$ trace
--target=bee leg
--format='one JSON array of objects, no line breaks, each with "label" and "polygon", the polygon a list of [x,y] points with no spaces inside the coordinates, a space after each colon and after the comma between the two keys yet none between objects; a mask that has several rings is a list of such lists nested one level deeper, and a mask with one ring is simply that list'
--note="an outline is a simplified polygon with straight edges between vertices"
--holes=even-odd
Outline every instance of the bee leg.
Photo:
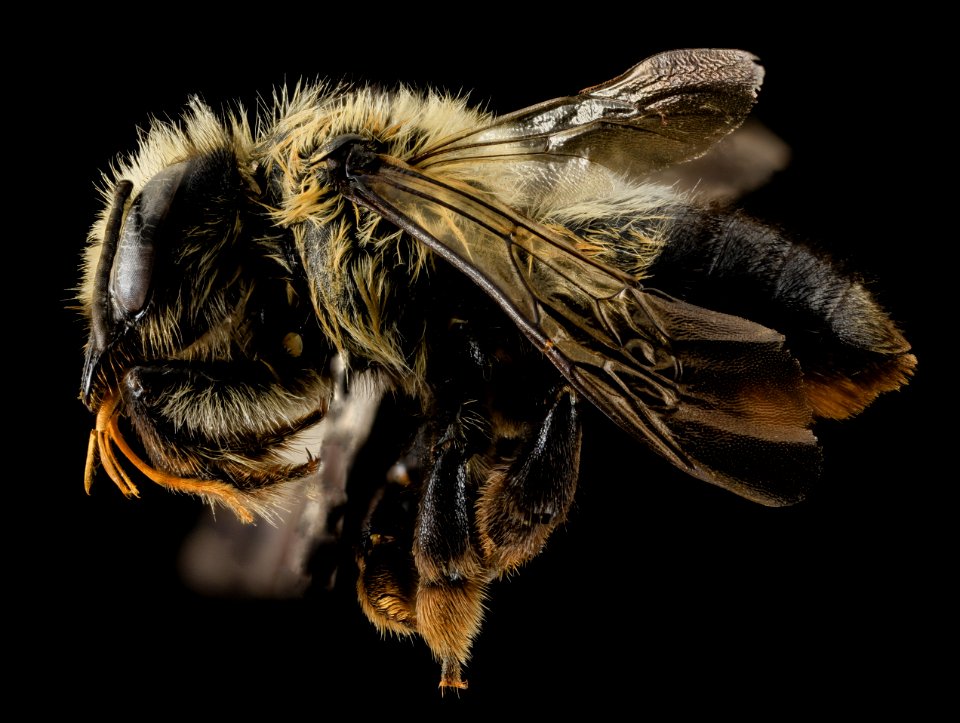
[{"label": "bee leg", "polygon": [[[416,521],[421,478],[419,461],[410,450],[421,424],[414,418],[420,403],[399,395],[380,400],[377,414],[366,440],[353,457],[345,487],[348,500],[339,523],[341,540],[348,542],[333,563],[334,569],[341,566],[346,570],[352,561],[356,566],[356,590],[361,608],[371,623],[383,634],[411,635],[417,633],[415,605],[418,575],[412,556],[413,533]],[[313,561],[330,569],[330,562],[319,559]]]},{"label": "bee leg", "polygon": [[487,577],[471,538],[472,520],[469,490],[470,472],[465,430],[459,419],[449,424],[434,447],[433,464],[425,481],[414,536],[413,553],[419,576],[416,604],[417,628],[442,666],[440,687],[466,688],[466,682],[461,679],[461,667],[468,658],[471,645],[480,628]]},{"label": "bee leg", "polygon": [[576,397],[573,389],[565,388],[560,391],[537,433],[531,437],[531,443],[517,458],[505,473],[492,477],[481,492],[478,502],[477,521],[486,562],[491,568],[504,572],[514,569],[538,554],[556,526],[565,519],[577,487],[582,429],[576,406]]},{"label": "bee leg", "polygon": [[402,636],[417,633],[416,600],[418,573],[411,554],[411,548],[416,502],[410,498],[409,480],[390,479],[375,500],[361,535],[361,543],[357,556],[358,573],[357,590],[361,606],[368,619],[383,633],[391,632]]}]

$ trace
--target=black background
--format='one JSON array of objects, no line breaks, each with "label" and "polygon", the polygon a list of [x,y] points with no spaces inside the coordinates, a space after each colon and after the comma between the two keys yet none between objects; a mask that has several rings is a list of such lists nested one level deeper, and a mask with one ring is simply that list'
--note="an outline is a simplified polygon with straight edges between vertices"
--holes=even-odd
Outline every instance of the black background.
[{"label": "black background", "polygon": [[[84,685],[83,705],[103,710],[119,705],[228,711],[262,706],[278,715],[305,705],[319,713],[343,705],[370,712],[384,706],[405,715],[441,706],[454,715],[491,706],[543,712],[577,703],[630,705],[633,712],[668,704],[677,713],[705,704],[716,710],[816,710],[829,695],[850,711],[922,699],[938,680],[925,666],[920,643],[939,639],[940,583],[956,569],[940,566],[949,532],[937,520],[955,471],[934,471],[930,461],[944,457],[931,411],[954,403],[934,382],[940,362],[934,338],[946,288],[935,269],[948,262],[929,232],[930,192],[912,154],[934,144],[903,99],[899,54],[881,36],[858,44],[847,28],[766,23],[762,30],[730,31],[722,22],[691,31],[680,16],[667,25],[596,15],[590,8],[558,25],[486,17],[437,27],[405,9],[403,19],[346,15],[252,19],[244,31],[181,20],[174,24],[103,23],[93,39],[38,38],[34,52],[56,51],[54,72],[27,63],[9,140],[16,174],[26,176],[27,225],[12,242],[21,255],[12,268],[14,339],[7,352],[18,371],[8,379],[18,403],[6,453],[20,468],[6,480],[16,496],[7,598],[19,604],[16,620],[32,642],[18,655],[20,674],[60,686]],[[176,569],[180,543],[201,512],[200,502],[145,487],[140,501],[125,501],[107,480],[86,497],[81,478],[91,417],[76,399],[85,331],[71,304],[81,248],[99,202],[93,185],[116,154],[130,150],[151,114],[175,116],[191,93],[217,107],[234,98],[252,107],[277,84],[303,77],[353,78],[470,91],[472,100],[505,112],[607,80],[654,51],[694,46],[741,47],[758,54],[768,71],[755,115],[792,146],[793,162],[769,186],[743,201],[747,209],[818,242],[862,271],[915,347],[921,364],[913,385],[883,398],[856,420],[821,427],[827,470],[807,502],[790,509],[764,509],[682,476],[605,425],[588,430],[584,476],[572,520],[525,571],[492,587],[486,621],[468,670],[469,691],[440,697],[436,667],[421,642],[381,640],[349,595],[284,603],[203,598],[183,585]]]}]

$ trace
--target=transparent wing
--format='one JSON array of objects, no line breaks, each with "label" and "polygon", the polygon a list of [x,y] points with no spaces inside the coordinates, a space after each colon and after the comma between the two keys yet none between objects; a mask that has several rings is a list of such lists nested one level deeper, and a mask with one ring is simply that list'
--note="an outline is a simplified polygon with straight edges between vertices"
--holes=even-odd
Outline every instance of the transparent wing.
[{"label": "transparent wing", "polygon": [[800,369],[776,332],[744,319],[709,311],[643,287],[633,278],[584,254],[575,236],[536,223],[467,184],[435,178],[391,158],[357,150],[347,159],[345,195],[403,228],[480,285],[579,392],[610,417],[686,473],[767,505],[790,504],[802,498],[805,487],[819,472],[820,453],[810,428],[811,412],[802,389]]},{"label": "transparent wing", "polygon": [[784,170],[790,161],[790,150],[788,145],[774,133],[758,122],[748,119],[745,123],[720,141],[704,155],[694,160],[668,167],[650,175],[647,180],[673,188],[679,194],[693,193],[699,203],[711,203],[728,204],[765,185],[775,173]]},{"label": "transparent wing", "polygon": [[573,96],[555,99],[501,117],[488,126],[451,137],[418,155],[410,164],[423,169],[444,165],[446,171],[458,164],[490,160],[496,161],[534,159],[540,163],[562,167],[591,162],[635,179],[668,166],[700,156],[723,137],[743,123],[753,106],[764,75],[754,56],[743,51],[723,49],[688,49],[661,53],[644,60],[619,77]]}]

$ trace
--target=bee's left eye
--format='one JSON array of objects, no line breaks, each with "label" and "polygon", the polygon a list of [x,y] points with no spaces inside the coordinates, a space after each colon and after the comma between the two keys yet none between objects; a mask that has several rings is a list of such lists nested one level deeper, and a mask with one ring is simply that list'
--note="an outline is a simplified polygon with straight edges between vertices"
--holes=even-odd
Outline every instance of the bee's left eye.
[{"label": "bee's left eye", "polygon": [[111,297],[119,318],[129,317],[141,311],[146,304],[153,274],[160,229],[171,208],[175,196],[189,170],[190,162],[184,162],[166,168],[148,181],[128,212],[118,244],[111,272],[110,285]]}]

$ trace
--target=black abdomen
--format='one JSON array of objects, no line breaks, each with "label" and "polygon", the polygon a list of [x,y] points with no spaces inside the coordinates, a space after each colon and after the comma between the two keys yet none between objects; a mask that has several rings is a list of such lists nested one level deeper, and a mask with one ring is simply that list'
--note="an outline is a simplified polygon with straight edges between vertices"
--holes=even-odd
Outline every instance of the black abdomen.
[{"label": "black abdomen", "polygon": [[841,270],[832,260],[739,213],[724,213],[690,208],[670,227],[663,251],[647,271],[646,284],[694,304],[749,319],[780,332],[803,368],[812,404],[818,416],[841,418],[860,411],[881,392],[898,388],[912,372],[915,361],[902,334],[858,278]]}]

